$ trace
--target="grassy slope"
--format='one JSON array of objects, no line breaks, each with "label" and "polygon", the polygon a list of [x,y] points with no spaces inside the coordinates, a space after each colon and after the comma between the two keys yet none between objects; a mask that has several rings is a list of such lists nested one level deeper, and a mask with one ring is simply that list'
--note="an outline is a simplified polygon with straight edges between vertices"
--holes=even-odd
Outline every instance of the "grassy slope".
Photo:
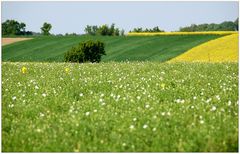
[{"label": "grassy slope", "polygon": [[150,36],[146,37],[142,36],[120,37],[98,36],[83,36],[53,37],[39,37],[29,41],[19,42],[14,44],[3,46],[2,51],[2,60],[5,61],[63,61],[63,56],[66,51],[77,44],[82,41],[91,39],[96,40],[100,40],[106,43],[106,49],[107,55],[103,57],[103,61],[114,61],[135,60],[163,61],[168,60],[184,52],[193,47],[202,43],[221,36],[211,35],[197,35],[195,36]]},{"label": "grassy slope", "polygon": [[[63,151],[67,152],[78,151],[110,151],[114,152],[121,151],[141,151],[145,152],[182,151],[189,152],[200,151],[238,151],[238,63],[217,64],[195,63],[176,63],[172,64],[152,62],[116,63],[88,64],[44,63],[2,63],[2,148],[3,152],[12,151],[43,151],[47,152],[54,151]],[[29,70],[24,75],[20,72],[23,65]],[[65,66],[70,69],[70,74],[64,71]]]}]

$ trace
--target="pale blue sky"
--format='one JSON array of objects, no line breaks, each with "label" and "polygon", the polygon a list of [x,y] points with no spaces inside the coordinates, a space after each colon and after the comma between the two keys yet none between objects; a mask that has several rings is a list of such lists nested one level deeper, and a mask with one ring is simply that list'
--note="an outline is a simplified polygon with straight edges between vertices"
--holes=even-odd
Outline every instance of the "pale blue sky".
[{"label": "pale blue sky", "polygon": [[160,2],[117,2],[26,2],[12,2],[2,2],[2,22],[8,19],[14,19],[27,24],[26,30],[40,32],[40,28],[45,21],[51,23],[53,27],[51,32],[55,34],[60,33],[64,34],[68,32],[84,33],[84,27],[87,25],[98,25],[115,23],[117,27],[122,28],[128,31],[136,27],[151,28],[158,26],[166,31],[174,31],[179,29],[179,27],[187,26],[194,23],[196,24],[207,23],[220,23],[224,21],[234,21],[238,16],[238,2],[208,2],[204,1],[200,2]]}]

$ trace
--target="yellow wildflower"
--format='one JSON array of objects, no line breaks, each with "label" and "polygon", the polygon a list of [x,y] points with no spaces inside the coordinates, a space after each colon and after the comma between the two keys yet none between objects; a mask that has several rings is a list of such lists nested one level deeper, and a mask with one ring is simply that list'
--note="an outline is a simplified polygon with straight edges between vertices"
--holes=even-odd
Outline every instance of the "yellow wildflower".
[{"label": "yellow wildflower", "polygon": [[24,75],[27,71],[27,68],[23,66],[21,70],[21,71]]},{"label": "yellow wildflower", "polygon": [[65,68],[65,72],[68,73],[69,73],[70,69],[69,68]]},{"label": "yellow wildflower", "polygon": [[162,89],[166,88],[165,87],[165,84],[163,82],[161,85]]}]

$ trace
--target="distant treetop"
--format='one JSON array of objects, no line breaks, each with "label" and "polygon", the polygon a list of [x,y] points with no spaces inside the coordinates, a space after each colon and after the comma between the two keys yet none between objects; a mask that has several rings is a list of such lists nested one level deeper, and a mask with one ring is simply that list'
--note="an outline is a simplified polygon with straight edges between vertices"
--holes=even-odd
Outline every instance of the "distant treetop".
[{"label": "distant treetop", "polygon": [[26,25],[25,23],[20,22],[13,20],[6,20],[6,21],[2,23],[2,35],[27,35],[31,33],[32,32],[27,31],[27,32],[25,31]]},{"label": "distant treetop", "polygon": [[49,23],[44,22],[43,26],[41,28],[42,34],[45,35],[50,35],[50,31],[52,27],[53,26]]},{"label": "distant treetop", "polygon": [[165,31],[158,28],[160,27],[157,26],[152,29],[148,29],[147,27],[144,31],[144,29],[140,27],[141,28],[135,28],[131,31],[129,32],[136,32],[134,33],[141,32],[163,32]]},{"label": "distant treetop", "polygon": [[200,24],[198,25],[194,24],[190,25],[192,26],[180,27],[179,31],[183,32],[187,32],[202,31],[238,31],[238,18],[234,21],[236,22],[229,21],[225,21],[219,24],[212,23],[210,24]]},{"label": "distant treetop", "polygon": [[91,35],[95,35],[110,36],[118,36],[122,35],[122,36],[124,35],[124,31],[123,28],[120,32],[119,28],[116,28],[114,22],[110,27],[106,24],[99,26],[94,25],[92,26],[88,25],[86,26],[84,31],[85,31],[86,34]]}]

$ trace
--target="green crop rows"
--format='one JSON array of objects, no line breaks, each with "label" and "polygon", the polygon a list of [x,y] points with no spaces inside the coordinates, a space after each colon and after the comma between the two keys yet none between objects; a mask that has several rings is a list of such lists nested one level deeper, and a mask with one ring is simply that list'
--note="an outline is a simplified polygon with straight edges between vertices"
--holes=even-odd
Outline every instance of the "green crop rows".
[{"label": "green crop rows", "polygon": [[111,36],[68,36],[58,37],[54,36],[42,37],[37,37],[32,40],[24,41],[4,46],[3,45],[2,52],[2,61],[23,61],[30,62],[28,61],[49,62],[54,62],[52,61],[61,62],[64,60],[64,53],[68,50],[73,46],[75,46],[80,42],[88,40],[98,40],[104,42],[106,46],[106,53],[107,55],[103,57],[103,61],[157,61],[161,62],[166,61],[179,55],[195,46],[213,39],[215,39],[222,36],[214,35],[190,35],[186,36],[146,36],[148,37],[140,36],[127,36],[123,37]]}]

